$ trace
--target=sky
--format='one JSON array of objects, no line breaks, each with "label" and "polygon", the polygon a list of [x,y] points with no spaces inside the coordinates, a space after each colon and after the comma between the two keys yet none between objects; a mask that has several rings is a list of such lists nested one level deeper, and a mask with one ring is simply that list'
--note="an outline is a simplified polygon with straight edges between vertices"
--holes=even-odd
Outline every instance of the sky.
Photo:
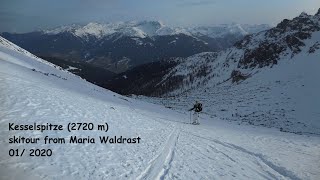
[{"label": "sky", "polygon": [[0,32],[28,32],[41,29],[49,29],[63,25],[74,24],[85,24],[89,22],[115,22],[122,21],[159,20],[170,26],[193,26],[223,24],[235,23],[246,24],[266,24],[275,25],[285,18],[289,19],[293,18],[303,12],[310,14],[315,14],[320,7],[320,0],[0,0]]}]

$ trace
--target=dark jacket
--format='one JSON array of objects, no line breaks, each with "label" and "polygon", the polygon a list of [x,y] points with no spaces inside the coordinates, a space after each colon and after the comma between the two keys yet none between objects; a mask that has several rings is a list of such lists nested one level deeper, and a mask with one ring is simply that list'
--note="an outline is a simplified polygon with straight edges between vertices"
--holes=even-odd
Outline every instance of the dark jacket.
[{"label": "dark jacket", "polygon": [[201,112],[202,110],[202,104],[200,103],[196,103],[193,108],[190,109],[189,111],[195,110],[193,111],[197,112]]}]

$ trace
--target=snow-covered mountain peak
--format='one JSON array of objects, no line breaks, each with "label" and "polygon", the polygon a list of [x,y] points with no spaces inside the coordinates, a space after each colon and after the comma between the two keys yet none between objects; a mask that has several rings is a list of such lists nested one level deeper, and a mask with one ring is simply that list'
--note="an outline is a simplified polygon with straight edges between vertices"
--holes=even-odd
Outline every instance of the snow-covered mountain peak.
[{"label": "snow-covered mountain peak", "polygon": [[72,33],[76,36],[83,38],[89,36],[93,36],[97,38],[100,38],[117,33],[119,35],[124,36],[144,38],[146,37],[161,36],[169,35],[184,34],[190,36],[207,36],[213,38],[219,37],[223,37],[229,34],[240,35],[245,35],[258,32],[264,30],[269,29],[271,26],[263,24],[261,25],[243,25],[234,23],[232,24],[228,24],[209,26],[192,27],[187,28],[181,27],[172,27],[166,26],[163,22],[159,21],[130,21],[128,22],[106,23],[101,23],[91,22],[83,26],[79,25],[63,26],[53,29],[44,31],[43,32],[47,34],[56,34],[66,32]]},{"label": "snow-covered mountain peak", "polygon": [[317,13],[314,15],[319,16],[320,16],[320,8],[319,8]]},{"label": "snow-covered mountain peak", "polygon": [[96,36],[94,37],[100,38],[108,34],[111,34],[115,32],[114,28],[110,28],[109,29],[108,24],[102,24],[94,22],[91,22],[84,26],[75,30],[74,34],[77,36],[82,37],[89,35]]},{"label": "snow-covered mountain peak", "polygon": [[299,17],[304,18],[311,16],[306,13],[307,12],[302,12],[299,16]]},{"label": "snow-covered mountain peak", "polygon": [[308,15],[303,13],[297,17],[296,17],[291,20],[286,19],[281,22],[275,27],[267,31],[255,34],[248,36],[241,41],[235,45],[240,49],[245,50],[244,56],[240,59],[239,65],[247,68],[262,67],[274,64],[276,64],[278,59],[282,56],[287,56],[291,58],[301,52],[306,48],[310,48],[317,42],[311,42],[314,44],[308,44],[307,40],[311,38],[316,32],[320,31],[320,27],[319,20],[316,16]]},{"label": "snow-covered mountain peak", "polygon": [[232,27],[230,30],[232,32],[240,32],[242,34],[249,34],[249,32],[245,31],[240,24],[236,24],[233,26]]},{"label": "snow-covered mountain peak", "polygon": [[167,27],[160,21],[142,21],[138,22],[134,21],[130,21],[128,22],[105,23],[103,23],[91,22],[83,26],[78,25],[62,26],[51,30],[47,30],[43,33],[50,34],[57,34],[65,32],[69,32],[74,34],[75,36],[82,37],[93,36],[97,38],[101,38],[105,36],[117,33],[121,35],[132,37],[137,37],[144,38],[148,36],[151,37],[159,34],[156,32],[161,29]]},{"label": "snow-covered mountain peak", "polygon": [[147,36],[151,36],[149,37],[153,36],[158,35],[157,32],[160,29],[165,27],[165,26],[162,22],[158,21],[144,21],[137,23],[137,25],[133,27],[140,30]]},{"label": "snow-covered mountain peak", "polygon": [[187,29],[193,34],[208,36],[213,38],[222,37],[232,34],[233,35],[245,35],[253,33],[256,33],[270,28],[270,26],[266,24],[255,25],[243,24],[231,23],[233,24],[222,24],[211,26],[203,26],[191,28]]},{"label": "snow-covered mountain peak", "polygon": [[71,33],[75,31],[77,29],[81,27],[80,25],[73,24],[69,25],[66,25],[51,29],[41,31],[46,34],[57,34],[65,32],[71,32]]},{"label": "snow-covered mountain peak", "polygon": [[151,27],[150,26],[157,29],[161,28],[165,26],[167,26],[161,21],[139,21],[141,22],[137,22],[136,25],[139,26],[147,26]]}]

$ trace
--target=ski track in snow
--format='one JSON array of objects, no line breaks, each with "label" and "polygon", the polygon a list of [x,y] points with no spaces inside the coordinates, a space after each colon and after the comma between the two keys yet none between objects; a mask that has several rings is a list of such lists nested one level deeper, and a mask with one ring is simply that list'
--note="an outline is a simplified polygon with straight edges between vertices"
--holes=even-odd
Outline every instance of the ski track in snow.
[{"label": "ski track in snow", "polygon": [[162,152],[157,156],[153,159],[151,161],[148,166],[137,178],[138,179],[163,179],[167,175],[171,165],[172,159],[173,161],[175,151],[175,147],[179,137],[180,130],[174,129],[169,136],[166,144],[163,148]]},{"label": "ski track in snow", "polygon": [[[261,166],[262,167],[264,166],[260,163],[262,163],[267,166],[274,171],[279,174],[281,178],[288,177],[286,178],[295,179],[300,179],[291,172],[284,167],[278,166],[269,161],[261,154],[255,153],[248,150],[244,148],[230,143],[222,142],[218,140],[208,138],[195,135],[189,132],[184,132],[186,133],[193,136],[212,142],[213,142],[213,144],[209,144],[209,147],[213,149],[215,151],[222,154],[230,160],[235,163],[238,163],[234,159],[222,151],[217,150],[215,147],[219,145],[224,146],[222,147],[227,148],[230,150],[234,150],[245,154],[245,156],[249,156],[249,158],[253,158],[261,161],[256,163]],[[270,178],[280,178],[275,175],[269,172],[269,171],[263,170],[271,176]]]},{"label": "ski track in snow", "polygon": [[[159,106],[124,97],[90,84],[76,77],[39,62],[35,62],[31,57],[24,57],[13,50],[2,50],[6,53],[11,54],[11,59],[0,56],[0,137],[0,179],[47,179],[159,179],[163,180],[172,179],[186,180],[191,179],[318,179],[320,175],[320,140],[318,136],[297,135],[280,132],[276,130],[259,127],[240,126],[205,115],[201,115],[201,126],[189,125],[189,114],[176,112]],[[115,136],[141,137],[141,143],[133,145],[119,144],[60,144],[8,144],[8,137],[17,136],[45,138],[45,136],[56,137],[65,137],[67,142],[71,135],[82,137],[96,137],[103,135]],[[106,135],[98,131],[80,131],[69,133],[65,131],[47,131],[43,133],[36,131],[8,131],[8,123],[13,122],[17,124],[48,123],[65,125],[69,122],[92,122],[97,124],[107,122],[111,128]],[[21,149],[40,148],[51,148],[53,152],[53,157],[8,157],[8,150],[17,148]],[[32,67],[42,72],[54,73],[62,77],[66,76],[67,80],[33,71]],[[24,59],[13,59],[19,57]]]}]

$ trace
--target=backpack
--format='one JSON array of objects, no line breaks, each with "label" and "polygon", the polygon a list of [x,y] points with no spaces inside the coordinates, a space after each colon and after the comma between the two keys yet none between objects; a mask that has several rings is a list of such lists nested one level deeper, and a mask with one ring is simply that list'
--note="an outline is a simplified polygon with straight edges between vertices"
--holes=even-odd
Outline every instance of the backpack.
[{"label": "backpack", "polygon": [[196,108],[195,111],[197,112],[201,112],[202,110],[202,104],[200,103],[198,103]]}]

